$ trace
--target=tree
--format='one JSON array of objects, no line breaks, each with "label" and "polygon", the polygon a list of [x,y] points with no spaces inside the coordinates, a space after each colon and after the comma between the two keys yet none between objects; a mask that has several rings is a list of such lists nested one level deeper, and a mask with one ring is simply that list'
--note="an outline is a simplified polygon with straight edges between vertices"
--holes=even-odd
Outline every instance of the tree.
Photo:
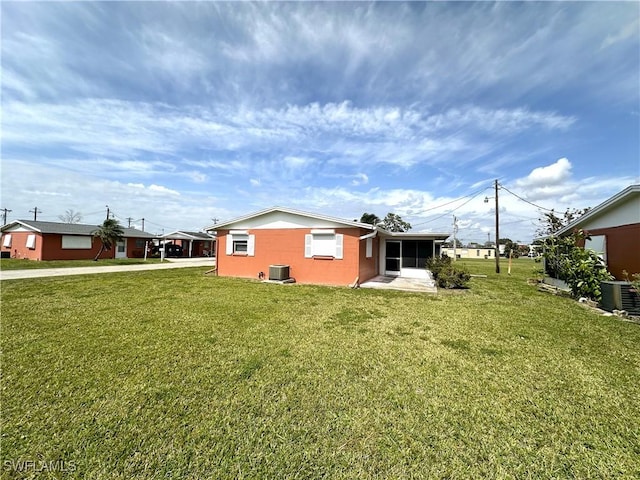
[{"label": "tree", "polygon": [[403,221],[399,215],[392,213],[388,213],[382,221],[381,227],[390,232],[406,232],[411,229],[411,225],[407,222]]},{"label": "tree", "polygon": [[512,258],[519,258],[519,248],[517,243],[508,238],[503,238],[499,240],[499,244],[505,245],[503,255],[506,257],[512,256]]},{"label": "tree", "polygon": [[567,209],[564,213],[562,217],[556,215],[554,209],[549,212],[545,213],[538,219],[541,225],[536,231],[536,237],[543,237],[552,235],[559,230],[574,220],[588,212],[591,208],[586,208],[582,209]]},{"label": "tree", "polygon": [[377,225],[381,222],[380,218],[376,215],[372,213],[368,213],[364,212],[360,219],[360,223],[365,223],[373,225]]},{"label": "tree", "polygon": [[109,250],[119,241],[123,239],[124,233],[122,227],[116,219],[106,219],[100,227],[96,230],[93,233],[94,238],[99,238],[101,242],[101,247],[98,253],[94,259],[96,262],[100,256],[104,251]]},{"label": "tree", "polygon": [[58,218],[63,222],[69,224],[76,224],[81,222],[82,218],[82,216],[80,212],[76,212],[72,209],[70,209],[65,211],[64,215],[59,215]]}]

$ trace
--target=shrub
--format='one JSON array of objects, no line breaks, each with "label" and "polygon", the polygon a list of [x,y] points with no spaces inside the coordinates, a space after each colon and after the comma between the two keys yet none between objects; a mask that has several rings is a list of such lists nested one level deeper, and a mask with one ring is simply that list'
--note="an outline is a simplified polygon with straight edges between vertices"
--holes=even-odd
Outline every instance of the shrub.
[{"label": "shrub", "polygon": [[452,264],[452,258],[445,255],[437,257],[431,257],[427,259],[426,263],[426,267],[432,274],[434,279],[437,280],[441,271]]},{"label": "shrub", "polygon": [[427,259],[426,266],[431,272],[438,287],[450,289],[457,288],[465,288],[470,280],[470,275],[468,271],[465,267],[456,265],[452,261],[451,257],[445,256],[435,257]]},{"label": "shrub", "polygon": [[612,275],[608,272],[605,264],[593,251],[577,246],[579,240],[589,238],[581,231],[576,231],[572,236],[561,238],[552,238],[547,241],[545,256],[547,263],[547,273],[556,278],[563,280],[567,283],[575,297],[586,297],[601,302],[601,293],[600,282],[613,279]]}]

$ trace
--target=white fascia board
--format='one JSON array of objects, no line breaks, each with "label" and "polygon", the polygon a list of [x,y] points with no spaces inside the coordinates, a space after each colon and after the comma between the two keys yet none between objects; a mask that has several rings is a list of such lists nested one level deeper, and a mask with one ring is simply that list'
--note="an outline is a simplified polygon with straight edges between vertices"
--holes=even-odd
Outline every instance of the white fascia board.
[{"label": "white fascia board", "polygon": [[[628,196],[640,193],[640,184],[636,184],[628,187],[590,210],[585,214],[573,221],[550,236],[560,236],[575,229],[590,219],[606,212],[608,209],[613,207],[622,200]],[[541,237],[538,239],[544,239],[548,237]]]}]

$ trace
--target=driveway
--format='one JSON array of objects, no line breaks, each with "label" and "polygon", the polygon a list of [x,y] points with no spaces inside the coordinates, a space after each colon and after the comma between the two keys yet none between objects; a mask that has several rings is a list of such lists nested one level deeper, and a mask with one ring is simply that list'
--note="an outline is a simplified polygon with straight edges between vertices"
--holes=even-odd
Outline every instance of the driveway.
[{"label": "driveway", "polygon": [[171,259],[161,263],[146,264],[126,265],[80,267],[39,269],[13,270],[0,271],[0,281],[8,280],[34,278],[79,275],[108,273],[132,271],[160,270],[178,268],[201,267],[208,267],[213,268],[215,265],[215,259],[209,258],[186,258],[184,259]]}]

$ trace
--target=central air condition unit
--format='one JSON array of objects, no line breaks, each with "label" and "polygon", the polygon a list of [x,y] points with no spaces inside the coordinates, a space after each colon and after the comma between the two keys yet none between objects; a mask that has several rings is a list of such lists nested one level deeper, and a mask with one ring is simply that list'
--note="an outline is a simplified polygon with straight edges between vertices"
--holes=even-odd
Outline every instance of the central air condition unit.
[{"label": "central air condition unit", "polygon": [[290,276],[290,269],[289,265],[269,265],[269,280],[276,280],[280,281],[287,280]]},{"label": "central air condition unit", "polygon": [[614,310],[624,310],[631,315],[640,315],[640,297],[637,292],[630,291],[633,287],[629,282],[619,281],[601,281],[602,303],[602,309],[612,312]]}]

